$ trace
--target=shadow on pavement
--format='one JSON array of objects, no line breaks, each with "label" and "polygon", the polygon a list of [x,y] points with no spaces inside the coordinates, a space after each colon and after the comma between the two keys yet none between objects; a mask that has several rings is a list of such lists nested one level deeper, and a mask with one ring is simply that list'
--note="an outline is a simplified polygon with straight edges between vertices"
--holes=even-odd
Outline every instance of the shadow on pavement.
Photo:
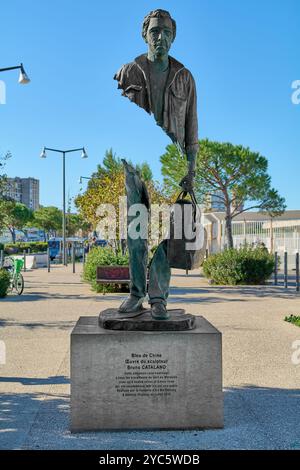
[{"label": "shadow on pavement", "polygon": [[89,296],[80,294],[67,294],[51,293],[39,292],[35,292],[31,294],[29,293],[25,293],[21,295],[9,295],[1,300],[0,298],[1,303],[20,302],[31,302],[45,300],[54,299],[65,300],[70,299],[70,300],[74,299],[79,300],[88,300],[95,299],[96,295],[97,294]]},{"label": "shadow on pavement", "polygon": [[66,330],[70,329],[75,325],[76,321],[76,320],[72,321],[50,322],[44,321],[46,322],[22,322],[10,320],[0,320],[0,327],[4,328],[7,327],[21,327],[26,328],[32,330],[39,328],[46,328],[50,329],[54,328],[55,329]]},{"label": "shadow on pavement", "polygon": [[[214,286],[216,285],[201,287],[178,287],[174,285],[170,287],[170,293],[169,302],[189,302],[193,303],[202,302],[202,303],[209,302],[229,302],[250,300],[254,298],[278,298],[293,299],[299,297],[299,292],[291,288],[285,289],[281,286]],[[120,301],[128,295],[128,293],[109,294],[91,293],[90,295],[84,294],[67,294],[56,292],[35,291],[34,288],[28,288],[21,296],[15,295],[10,295],[0,300],[2,304],[14,302],[13,303],[41,301],[50,299],[65,300],[86,300],[105,301],[118,300]],[[192,297],[188,298],[189,295],[195,295]],[[207,294],[206,298],[202,294]],[[181,300],[178,296],[182,296]],[[197,293],[199,297],[195,296]]]},{"label": "shadow on pavement", "polygon": [[44,378],[32,377],[4,377],[0,376],[0,384],[3,383],[20,383],[23,385],[37,385],[64,384],[68,384],[70,383],[70,379],[68,377],[64,376],[52,376]]},{"label": "shadow on pavement", "polygon": [[217,294],[241,296],[252,297],[265,297],[288,298],[294,298],[300,295],[295,290],[289,289],[284,289],[279,286],[275,286],[271,287],[267,285],[265,286],[221,286],[213,285],[205,288],[199,287],[189,287],[183,288],[181,287],[171,286],[170,293],[171,294],[175,295],[179,293],[180,295],[191,294],[197,294],[202,295],[203,293],[210,294]]},{"label": "shadow on pavement", "polygon": [[168,305],[176,303],[182,303],[189,304],[202,303],[200,304],[209,303],[233,302],[243,302],[247,301],[247,299],[223,297],[205,297],[201,295],[198,297],[185,297],[189,295],[187,293],[183,291],[184,292],[180,292],[179,296],[177,295],[172,297],[172,296],[168,298]]},{"label": "shadow on pavement", "polygon": [[[211,430],[196,429],[192,430],[144,431],[107,431],[71,434],[69,430],[69,396],[33,393],[3,394],[0,399],[1,430],[0,435],[0,449],[102,449],[106,450],[115,449],[266,449],[300,449],[300,409],[299,405],[300,393],[299,389],[290,389],[263,387],[252,385],[226,388],[224,393],[225,415],[225,429]],[[55,384],[55,377],[50,377],[46,379],[32,379],[44,381]],[[64,376],[58,380],[68,380]]]}]

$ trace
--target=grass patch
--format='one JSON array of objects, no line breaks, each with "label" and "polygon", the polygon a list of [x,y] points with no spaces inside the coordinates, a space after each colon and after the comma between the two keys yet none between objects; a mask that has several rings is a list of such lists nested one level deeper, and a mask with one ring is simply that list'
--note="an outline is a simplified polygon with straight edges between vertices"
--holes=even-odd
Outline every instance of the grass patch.
[{"label": "grass patch", "polygon": [[300,316],[296,316],[291,314],[290,316],[286,316],[284,320],[291,323],[295,324],[295,325],[300,327]]}]

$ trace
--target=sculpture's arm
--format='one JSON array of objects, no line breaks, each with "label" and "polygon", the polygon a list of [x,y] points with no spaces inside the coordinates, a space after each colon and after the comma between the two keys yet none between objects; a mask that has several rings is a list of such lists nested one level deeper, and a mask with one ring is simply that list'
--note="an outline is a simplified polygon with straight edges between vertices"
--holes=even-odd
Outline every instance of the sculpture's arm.
[{"label": "sculpture's arm", "polygon": [[195,152],[188,152],[187,155],[188,168],[188,172],[182,179],[179,184],[182,188],[185,191],[189,191],[193,190],[194,186],[195,173],[196,157],[197,153]]},{"label": "sculpture's arm", "polygon": [[189,71],[189,78],[187,83],[188,91],[187,107],[186,112],[185,135],[185,146],[186,154],[188,165],[188,172],[186,176],[181,180],[180,185],[185,190],[189,190],[193,189],[194,183],[195,174],[196,158],[199,145],[198,140],[198,131],[197,108],[197,101],[196,88],[194,80],[192,76]]}]

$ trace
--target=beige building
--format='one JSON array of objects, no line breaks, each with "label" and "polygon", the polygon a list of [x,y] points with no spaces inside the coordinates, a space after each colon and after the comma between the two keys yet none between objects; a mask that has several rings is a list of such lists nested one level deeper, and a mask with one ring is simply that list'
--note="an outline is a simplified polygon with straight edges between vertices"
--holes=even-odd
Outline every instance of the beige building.
[{"label": "beige building", "polygon": [[[281,257],[286,250],[290,264],[294,263],[295,253],[300,252],[300,210],[287,210],[283,215],[273,218],[265,213],[246,211],[235,217],[232,222],[232,230],[234,246],[238,247],[246,243],[253,244],[264,243],[270,252],[277,252]],[[208,238],[208,252],[213,253],[221,250],[226,246],[225,233],[225,212],[209,212],[204,214],[204,224],[207,230]]]}]

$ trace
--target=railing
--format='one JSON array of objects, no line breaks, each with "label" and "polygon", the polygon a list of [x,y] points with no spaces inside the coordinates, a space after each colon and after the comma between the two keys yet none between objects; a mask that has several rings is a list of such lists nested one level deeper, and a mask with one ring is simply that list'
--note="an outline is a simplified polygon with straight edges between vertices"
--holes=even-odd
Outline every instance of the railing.
[{"label": "railing", "polygon": [[[71,247],[67,252],[67,262],[72,263],[72,270],[75,274],[76,263],[76,259],[80,259],[84,265],[86,258],[85,248],[82,244],[78,245],[74,242]],[[26,260],[27,256],[33,256],[42,254],[47,256],[45,264],[47,268],[48,272],[50,272],[53,262],[51,262],[50,251],[49,246],[46,252],[40,253],[30,252],[30,249],[22,251],[24,253],[20,253],[16,256],[22,256],[23,260],[23,270],[26,271]],[[4,250],[0,250],[0,269],[3,265],[4,257],[5,257]],[[61,257],[58,257],[58,260],[61,261]]]},{"label": "railing", "polygon": [[[299,251],[294,256],[294,264],[290,265],[288,259],[288,253],[284,251],[283,258],[283,284],[286,289],[291,286],[292,282],[294,285],[294,276],[290,274],[291,270],[289,266],[295,266],[291,269],[295,271],[295,283],[296,291],[299,292],[300,290],[300,280],[299,257]],[[274,281],[274,286],[279,284],[278,280],[279,268],[279,256],[277,252],[275,252],[275,258]]]}]

